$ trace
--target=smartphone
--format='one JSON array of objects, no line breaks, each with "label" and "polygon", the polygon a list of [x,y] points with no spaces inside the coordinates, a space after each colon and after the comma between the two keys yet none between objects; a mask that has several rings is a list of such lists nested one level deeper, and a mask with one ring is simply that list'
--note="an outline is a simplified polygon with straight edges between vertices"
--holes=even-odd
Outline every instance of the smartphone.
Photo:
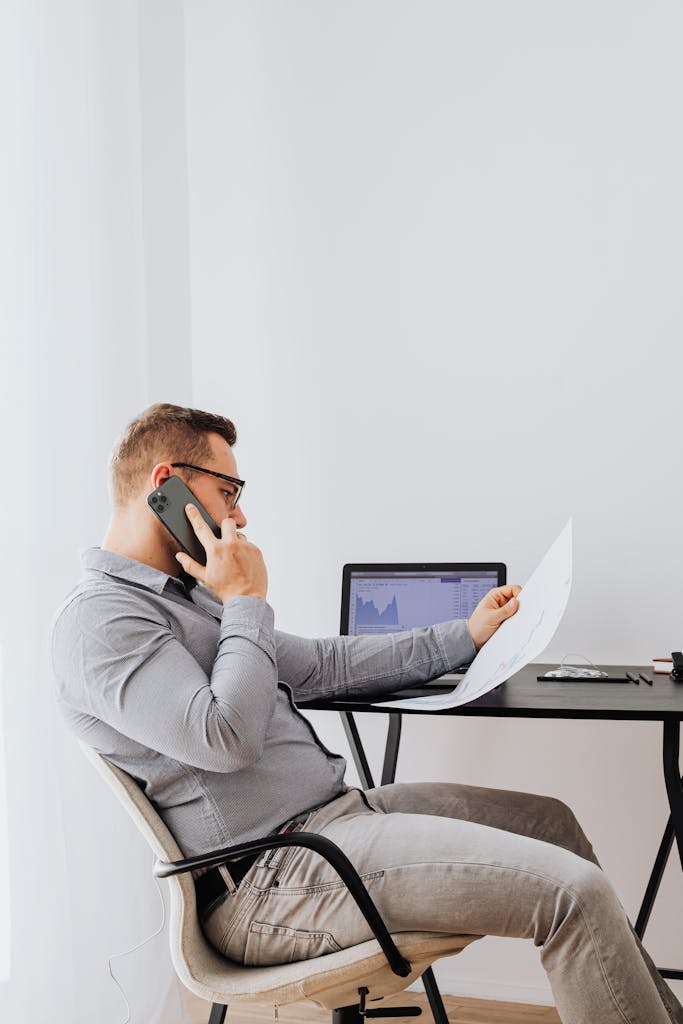
[{"label": "smartphone", "polygon": [[206,551],[196,535],[193,527],[185,511],[185,504],[190,503],[194,504],[217,538],[221,537],[221,529],[182,480],[176,476],[170,476],[160,486],[147,496],[147,503],[184,551],[202,565],[206,565]]}]

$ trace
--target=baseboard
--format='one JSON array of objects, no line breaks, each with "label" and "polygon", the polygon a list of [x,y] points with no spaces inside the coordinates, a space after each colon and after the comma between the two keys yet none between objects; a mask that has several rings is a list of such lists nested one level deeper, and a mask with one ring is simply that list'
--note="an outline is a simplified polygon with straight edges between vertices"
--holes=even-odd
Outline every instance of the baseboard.
[{"label": "baseboard", "polygon": [[[551,1006],[555,1005],[550,986],[531,986],[478,978],[470,978],[457,972],[446,963],[435,965],[434,972],[442,995],[460,995],[464,997],[495,1001]],[[415,991],[424,991],[424,985],[420,979],[409,987]]]}]

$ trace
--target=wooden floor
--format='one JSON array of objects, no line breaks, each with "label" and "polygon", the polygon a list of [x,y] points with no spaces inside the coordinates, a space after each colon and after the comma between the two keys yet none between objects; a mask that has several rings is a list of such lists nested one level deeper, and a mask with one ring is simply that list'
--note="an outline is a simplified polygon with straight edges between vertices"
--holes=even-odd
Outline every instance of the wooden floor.
[{"label": "wooden floor", "polygon": [[[560,1019],[554,1007],[489,1001],[444,995],[443,999],[450,1024],[560,1024]],[[330,1024],[331,1012],[319,1008],[308,1002],[279,1008],[279,1021],[283,1024]],[[426,995],[415,992],[404,992],[382,1001],[382,1005],[421,1006],[423,1011],[420,1018],[388,1018],[387,1023],[400,1024],[434,1024]],[[242,1005],[227,1010],[225,1024],[273,1024],[274,1016],[272,1007]],[[187,992],[186,997],[190,1024],[207,1024],[210,1011],[210,1005]]]}]

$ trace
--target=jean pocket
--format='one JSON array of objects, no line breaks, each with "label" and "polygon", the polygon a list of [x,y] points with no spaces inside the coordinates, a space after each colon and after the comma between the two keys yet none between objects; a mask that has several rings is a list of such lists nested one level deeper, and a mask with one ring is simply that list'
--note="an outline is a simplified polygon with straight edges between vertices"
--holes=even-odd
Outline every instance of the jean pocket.
[{"label": "jean pocket", "polygon": [[322,931],[306,931],[279,925],[272,925],[264,922],[252,921],[250,925],[244,952],[244,965],[249,966],[269,966],[310,959],[334,952],[338,952],[341,948],[330,933]]}]

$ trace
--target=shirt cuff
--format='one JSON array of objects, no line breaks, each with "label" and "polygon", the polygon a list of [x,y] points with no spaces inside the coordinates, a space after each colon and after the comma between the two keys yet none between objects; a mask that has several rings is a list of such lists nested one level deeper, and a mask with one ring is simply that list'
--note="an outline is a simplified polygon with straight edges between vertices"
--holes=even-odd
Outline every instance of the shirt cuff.
[{"label": "shirt cuff", "polygon": [[477,652],[466,620],[454,620],[447,622],[439,623],[434,626],[445,663],[445,671],[452,671],[462,666],[469,665],[476,656]]}]

